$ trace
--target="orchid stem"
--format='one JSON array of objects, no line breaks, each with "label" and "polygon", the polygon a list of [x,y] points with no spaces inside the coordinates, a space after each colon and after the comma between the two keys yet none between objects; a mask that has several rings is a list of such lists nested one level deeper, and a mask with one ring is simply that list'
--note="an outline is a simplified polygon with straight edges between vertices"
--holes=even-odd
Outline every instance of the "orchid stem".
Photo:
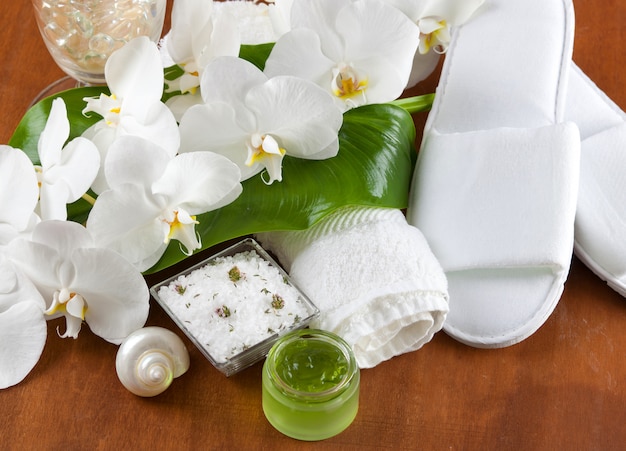
[{"label": "orchid stem", "polygon": [[427,111],[431,109],[434,100],[435,94],[429,94],[399,99],[391,102],[390,103],[404,109],[411,114]]},{"label": "orchid stem", "polygon": [[95,204],[96,200],[96,199],[87,193],[85,193],[84,195],[83,193],[82,199],[83,199],[89,203],[93,206]]}]

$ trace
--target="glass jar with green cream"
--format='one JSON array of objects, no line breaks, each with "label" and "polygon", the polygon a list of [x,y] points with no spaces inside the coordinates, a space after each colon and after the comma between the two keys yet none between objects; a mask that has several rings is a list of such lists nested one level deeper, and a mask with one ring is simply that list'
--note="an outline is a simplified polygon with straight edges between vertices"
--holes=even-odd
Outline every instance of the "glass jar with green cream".
[{"label": "glass jar with green cream", "polygon": [[262,381],[262,402],[265,415],[269,422],[280,432],[295,439],[311,441],[329,438],[341,432],[351,424],[358,412],[360,373],[354,355],[349,345],[337,335],[325,331],[304,329],[289,333],[276,342],[269,352],[263,368]]}]

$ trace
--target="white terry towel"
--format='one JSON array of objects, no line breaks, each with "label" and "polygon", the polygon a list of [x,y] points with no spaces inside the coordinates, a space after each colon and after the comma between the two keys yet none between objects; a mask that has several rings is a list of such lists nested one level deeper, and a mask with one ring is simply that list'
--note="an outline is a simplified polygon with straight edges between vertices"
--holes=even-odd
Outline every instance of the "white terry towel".
[{"label": "white terry towel", "polygon": [[321,310],[320,317],[310,326],[333,332],[351,344],[360,368],[369,368],[398,355],[419,349],[431,340],[434,334],[441,329],[448,311],[447,281],[444,273],[420,231],[408,224],[401,210],[369,207],[345,207],[329,215],[309,229],[303,231],[273,232],[258,234],[257,238],[265,248],[274,253],[294,281]]}]

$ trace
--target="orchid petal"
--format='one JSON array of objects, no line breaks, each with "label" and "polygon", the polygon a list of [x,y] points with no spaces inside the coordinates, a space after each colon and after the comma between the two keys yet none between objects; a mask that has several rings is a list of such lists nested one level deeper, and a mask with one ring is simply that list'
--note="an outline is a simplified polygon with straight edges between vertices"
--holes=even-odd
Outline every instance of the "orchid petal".
[{"label": "orchid petal", "polygon": [[46,305],[43,307],[47,308],[52,301],[54,292],[57,288],[58,282],[58,269],[61,265],[61,260],[57,252],[51,247],[23,239],[17,239],[8,244],[5,250],[7,257],[18,267],[18,272],[23,274],[29,280],[30,280],[41,296]]},{"label": "orchid petal", "polygon": [[[70,260],[75,249],[86,247],[89,248],[94,246],[94,241],[91,235],[82,225],[69,221],[47,220],[37,225],[32,235],[32,246],[27,248],[29,252],[23,251],[26,256],[30,257],[30,261],[22,260],[29,266],[28,270],[32,271],[30,277],[46,300],[49,299],[50,291],[69,286],[75,278],[76,269]],[[45,259],[41,259],[41,255],[49,254]]]},{"label": "orchid petal", "polygon": [[335,63],[322,52],[320,37],[315,31],[303,28],[293,30],[280,37],[274,46],[266,62],[264,73],[270,78],[280,75],[290,75],[310,80],[321,86],[330,83],[331,77],[330,73]]},{"label": "orchid petal", "polygon": [[466,0],[462,1],[452,0],[431,0],[426,2],[425,6],[421,13],[421,18],[430,17],[438,17],[444,19],[453,26],[456,26],[467,22],[479,7],[483,4],[485,0]]},{"label": "orchid petal", "polygon": [[108,341],[118,344],[129,334],[143,326],[147,318],[149,307],[149,294],[145,281],[139,272],[128,262],[118,254],[107,249],[79,249],[73,255],[73,261],[77,269],[76,279],[72,289],[80,294],[87,304],[85,319],[92,332]]},{"label": "orchid petal", "polygon": [[172,158],[164,149],[151,142],[136,136],[129,136],[118,137],[109,149],[105,166],[105,174],[110,186],[114,188],[130,183],[148,187],[156,180],[161,177],[168,163]]},{"label": "orchid petal", "polygon": [[87,308],[84,298],[80,295],[73,295],[70,299],[66,304],[66,309],[68,313],[77,318],[84,319],[85,311]]},{"label": "orchid petal", "polygon": [[0,363],[0,390],[12,386],[22,381],[31,371],[39,360],[45,345],[47,334],[47,327],[43,312],[39,304],[28,300],[23,300],[0,312]]},{"label": "orchid petal", "polygon": [[69,221],[45,221],[38,225],[32,236],[32,241],[49,247],[57,252],[61,259],[68,259],[76,248],[94,247],[94,241],[92,237],[84,227],[79,224]]},{"label": "orchid petal", "polygon": [[[36,174],[32,164],[24,152],[5,145],[0,145],[0,224],[6,224],[8,232],[7,240],[14,233],[26,229],[38,200],[39,191]],[[6,244],[6,240],[0,239],[0,244]]]},{"label": "orchid petal", "polygon": [[271,184],[275,181],[282,181],[282,164],[283,158],[286,152],[284,149],[280,148],[275,139],[270,135],[266,135],[262,143],[263,156],[262,158],[263,164],[269,176],[269,180],[267,180],[267,184]]},{"label": "orchid petal", "polygon": [[91,187],[94,192],[98,194],[106,190],[109,186],[105,176],[104,166],[109,148],[115,139],[117,134],[116,129],[108,127],[101,121],[88,128],[81,136],[88,139],[95,144],[100,156],[100,167]]},{"label": "orchid petal", "polygon": [[65,200],[67,204],[75,201],[79,198],[88,190],[94,179],[100,167],[100,156],[96,147],[92,142],[84,138],[78,137],[68,143],[61,153],[61,157],[55,166],[46,172],[45,181],[47,182],[56,183],[62,179],[67,186],[69,195]]},{"label": "orchid petal", "polygon": [[239,125],[236,113],[231,104],[220,102],[215,102],[210,104],[196,106],[190,109],[183,117],[180,124],[181,142],[181,153],[197,151],[211,151],[225,156],[238,165],[242,172],[241,176],[243,181],[261,170],[254,170],[246,166],[245,147],[250,131],[242,129]]},{"label": "orchid petal", "polygon": [[141,117],[146,105],[156,102],[161,98],[163,87],[163,71],[159,51],[156,45],[147,36],[140,36],[130,41],[110,56],[105,65],[105,77],[111,92],[123,101],[124,114],[129,114],[134,116]]},{"label": "orchid petal", "polygon": [[70,142],[63,150],[57,163],[43,170],[40,191],[40,209],[42,219],[56,219],[63,220],[67,219],[67,204],[75,201],[85,194],[94,180],[100,168],[100,156],[96,147],[91,141],[79,137]]},{"label": "orchid petal", "polygon": [[301,158],[315,158],[321,149],[325,149],[332,143],[336,143],[337,147],[331,154],[323,157],[335,156],[338,150],[337,132],[342,123],[343,117],[340,111],[335,105],[333,99],[328,93],[312,82],[294,77],[281,76],[273,78],[263,85],[251,89],[247,96],[246,102],[251,110],[255,112],[258,119],[258,129],[279,139],[280,146],[286,150],[287,154]]},{"label": "orchid petal", "polygon": [[[117,342],[133,330],[142,326],[147,315],[148,305],[147,287],[141,274],[119,254],[110,249],[94,247],[93,239],[87,230],[79,224],[67,221],[46,221],[39,224],[33,233],[33,241],[18,240],[10,243],[7,249],[7,256],[35,283],[40,293],[51,303],[46,313],[57,316],[62,313],[66,318],[66,331],[60,336],[77,338],[84,317],[95,333],[110,341]],[[129,317],[124,317],[124,311]]]},{"label": "orchid petal", "polygon": [[[356,106],[375,103],[384,103],[397,98],[401,95],[408,81],[409,72],[402,70],[398,70],[398,67],[390,63],[388,59],[379,55],[375,55],[367,59],[362,60],[357,63],[360,70],[368,74],[368,81],[367,88],[365,93],[366,99],[363,103],[356,102]],[[409,59],[412,64],[414,52]]]},{"label": "orchid petal", "polygon": [[59,220],[63,220],[67,219],[67,200],[70,196],[70,192],[68,187],[65,183],[61,182],[53,185],[43,183],[40,190],[40,199],[39,212],[42,219],[46,220],[50,220],[54,219]]},{"label": "orchid petal", "polygon": [[175,213],[175,219],[171,224],[167,224],[167,229],[163,231],[166,233],[168,243],[172,239],[178,240],[181,244],[181,251],[187,255],[192,255],[193,251],[201,247],[201,243],[198,235],[195,231],[195,226],[199,222],[195,220],[195,216],[191,216],[185,211],[179,208]]},{"label": "orchid petal", "polygon": [[[394,100],[402,93],[409,79],[413,58],[419,42],[419,28],[400,11],[378,0],[358,0],[337,3],[333,0],[312,0],[294,3],[292,10],[292,25],[310,26],[310,29],[295,28],[281,37],[273,48],[264,70],[269,76],[292,75],[311,80],[335,96],[337,106],[343,110],[368,103],[382,103]],[[374,97],[369,94],[370,86],[378,85]],[[332,63],[323,63],[326,58]],[[385,90],[379,87],[387,84]],[[381,63],[382,67],[373,63]]]},{"label": "orchid petal", "polygon": [[123,255],[130,262],[134,264],[156,253],[162,249],[163,237],[160,223],[157,219],[164,205],[157,205],[154,198],[146,192],[146,187],[133,184],[124,184],[115,189],[103,192],[98,198],[89,216],[87,223],[87,229],[97,240],[98,246],[112,249]]},{"label": "orchid petal", "polygon": [[76,248],[85,247],[93,247],[94,243],[90,234],[79,224],[68,221],[49,220],[39,223],[35,228],[32,235],[32,242],[21,239],[12,241],[6,248],[6,254],[32,282],[41,294],[48,305],[54,297],[54,292],[62,286],[66,286],[71,283],[75,276],[75,269],[71,263],[71,256]]},{"label": "orchid petal", "polygon": [[4,311],[17,302],[27,300],[35,303],[40,306],[42,312],[46,307],[45,302],[30,279],[9,259],[4,254],[0,254],[0,312]]},{"label": "orchid petal", "polygon": [[199,82],[199,76],[194,69],[192,73],[186,72],[192,69],[190,66],[194,66],[190,63],[184,66],[186,71],[183,75],[176,79],[168,82],[169,86],[169,91],[173,92],[178,90],[183,94],[187,94],[194,93],[198,92]]},{"label": "orchid petal", "polygon": [[69,135],[69,124],[65,103],[62,98],[55,98],[52,103],[51,111],[38,143],[38,153],[42,166],[38,168],[40,187],[40,209],[42,220],[53,219],[65,220],[67,216],[66,204],[74,202],[86,192],[94,180],[99,170],[100,158],[97,148],[92,142],[84,138],[76,138],[63,149],[63,146]]},{"label": "orchid petal", "polygon": [[358,65],[360,60],[370,60],[372,56],[382,57],[388,61],[388,65],[395,67],[397,72],[402,75],[401,90],[405,87],[412,65],[412,59],[419,41],[419,28],[403,14],[394,8],[378,0],[358,0],[342,10],[338,14],[338,20],[342,27],[340,31],[345,43],[345,53],[352,63]]},{"label": "orchid petal", "polygon": [[[216,59],[207,65],[202,76],[201,85],[203,99],[207,103],[212,102],[221,101],[231,104],[242,102],[246,92],[252,87],[263,83],[267,81],[268,77],[255,66],[251,63],[239,58],[225,56]],[[238,108],[236,104],[233,108]]]},{"label": "orchid petal", "polygon": [[[182,118],[180,126],[181,136],[181,152],[208,150],[224,155],[230,159],[240,168],[242,181],[266,168],[269,175],[269,183],[282,179],[281,169],[283,155],[290,154],[306,158],[333,157],[338,151],[338,131],[342,123],[342,115],[329,94],[312,82],[289,76],[276,77],[269,79],[256,67],[246,61],[229,58],[221,58],[213,61],[205,70],[203,81],[207,86],[214,86],[212,93],[205,95],[206,105],[191,108]],[[275,145],[268,146],[272,140]]]},{"label": "orchid petal", "polygon": [[195,94],[188,93],[184,95],[180,95],[172,97],[166,101],[166,105],[172,112],[176,120],[180,122],[185,113],[192,107],[198,105],[205,104],[202,98],[199,90],[194,93]]},{"label": "orchid petal", "polygon": [[335,61],[342,60],[345,56],[341,42],[341,37],[338,31],[339,27],[342,27],[339,16],[341,11],[350,6],[354,2],[351,0],[308,0],[304,1],[295,1],[291,7],[291,23],[292,29],[303,28],[314,30],[321,40],[324,54]]},{"label": "orchid petal", "polygon": [[429,34],[440,29],[444,26],[438,18],[432,17],[427,17],[420,20],[419,25],[421,33],[425,34]]},{"label": "orchid petal", "polygon": [[182,207],[192,215],[206,212],[223,206],[233,201],[242,191],[239,168],[227,158],[211,152],[192,152],[180,155],[171,161],[161,179],[153,184],[153,193],[162,195],[168,198],[170,204]]},{"label": "orchid petal", "polygon": [[167,49],[172,59],[176,62],[181,62],[194,57],[192,44],[193,38],[192,32],[200,29],[211,20],[212,10],[213,6],[211,1],[201,0],[187,0],[183,1],[174,2],[171,14],[171,30],[168,36],[167,45]]},{"label": "orchid petal", "polygon": [[75,339],[78,338],[79,333],[82,327],[83,320],[70,314],[65,315],[66,321],[66,329],[64,333],[58,332],[60,338],[71,338]]},{"label": "orchid petal", "polygon": [[[237,57],[239,53],[241,44],[241,38],[239,33],[237,20],[230,14],[222,13],[215,17],[212,24],[210,43],[197,58],[198,63],[202,68],[212,59],[222,56],[230,56]],[[198,44],[194,42],[194,49]],[[200,39],[200,35],[196,40],[196,42]]]},{"label": "orchid petal", "polygon": [[38,145],[38,151],[41,165],[44,170],[57,163],[61,158],[61,151],[70,133],[70,125],[67,116],[67,111],[65,103],[62,98],[57,98],[53,100],[51,109],[44,129],[40,135]]},{"label": "orchid petal", "polygon": [[141,137],[150,141],[158,145],[168,152],[169,156],[174,156],[178,151],[180,143],[180,139],[177,122],[171,110],[164,104],[160,102],[155,102],[149,108],[145,109],[142,121],[138,116],[128,115],[123,115],[118,126],[118,136],[125,135],[132,135]]},{"label": "orchid petal", "polygon": [[277,0],[273,2],[275,3],[268,6],[268,13],[275,35],[279,37],[288,32],[291,28],[291,11],[293,3],[293,0]]},{"label": "orchid petal", "polygon": [[3,300],[2,295],[9,293],[12,293],[14,289],[18,284],[17,275],[7,267],[8,263],[5,258],[4,255],[0,254],[0,310],[4,309],[2,304]]}]

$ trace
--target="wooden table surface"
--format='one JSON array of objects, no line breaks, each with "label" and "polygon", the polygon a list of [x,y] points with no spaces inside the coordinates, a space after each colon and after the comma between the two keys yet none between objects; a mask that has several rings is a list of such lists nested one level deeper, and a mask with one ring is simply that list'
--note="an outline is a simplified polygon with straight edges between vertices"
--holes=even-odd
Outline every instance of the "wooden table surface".
[{"label": "wooden table surface", "polygon": [[[298,442],[281,435],[268,424],[261,409],[261,364],[228,379],[222,375],[186,340],[191,356],[191,369],[162,395],[144,400],[129,393],[118,381],[114,366],[117,347],[93,335],[86,325],[77,340],[58,338],[55,329],[61,322],[49,322],[48,339],[40,362],[20,385],[0,391],[0,449],[272,449],[358,449],[595,450],[626,449],[626,302],[575,259],[562,299],[551,317],[537,333],[518,345],[498,350],[480,350],[461,345],[441,332],[423,348],[362,372],[360,411],[352,426],[336,437],[317,443]],[[40,90],[63,75],[49,56],[36,28],[29,0],[4,2],[0,22],[1,62],[0,69],[0,143],[6,143],[27,107]],[[574,59],[622,108],[626,108],[625,34],[626,4],[623,0],[575,0],[577,27]],[[154,302],[147,324],[164,326],[183,335]],[[433,92],[436,76],[419,86],[419,92]],[[419,136],[425,116],[415,116]]]}]

